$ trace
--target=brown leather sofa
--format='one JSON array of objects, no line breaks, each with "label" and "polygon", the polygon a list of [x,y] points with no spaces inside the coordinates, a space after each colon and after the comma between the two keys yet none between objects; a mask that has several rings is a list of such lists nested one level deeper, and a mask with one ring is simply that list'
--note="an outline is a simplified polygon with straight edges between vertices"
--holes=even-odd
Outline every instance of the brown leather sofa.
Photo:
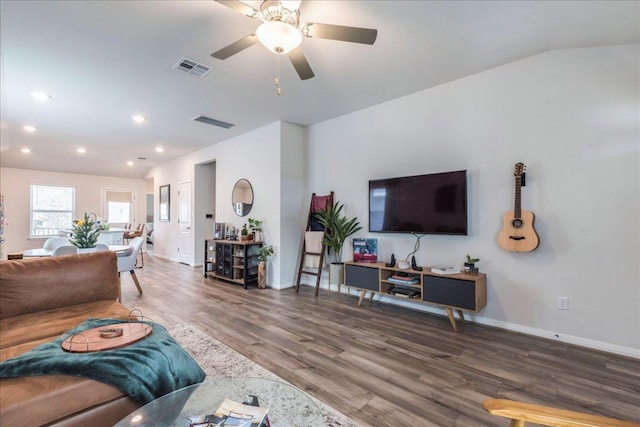
[{"label": "brown leather sofa", "polygon": [[[89,254],[7,261],[0,262],[0,361],[19,355],[42,343],[53,340],[88,318],[105,318],[128,317],[130,311],[117,301],[120,294],[120,281],[118,276],[116,254],[106,251]],[[72,426],[110,426],[140,406],[117,388],[96,381],[72,376],[45,375],[32,377],[0,378],[0,426],[39,425]]]}]

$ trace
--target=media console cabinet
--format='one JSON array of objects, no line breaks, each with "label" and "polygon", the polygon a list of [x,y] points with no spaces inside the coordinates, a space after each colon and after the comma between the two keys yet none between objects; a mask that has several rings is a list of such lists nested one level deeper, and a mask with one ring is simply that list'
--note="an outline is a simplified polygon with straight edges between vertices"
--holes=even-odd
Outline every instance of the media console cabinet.
[{"label": "media console cabinet", "polygon": [[[410,269],[400,269],[396,267],[386,267],[384,263],[368,263],[346,262],[344,272],[344,285],[349,288],[353,287],[360,290],[360,296],[358,304],[360,306],[367,292],[371,292],[369,299],[370,303],[376,293],[393,298],[402,299],[426,304],[439,305],[445,310],[454,330],[458,330],[453,310],[456,310],[462,323],[464,323],[464,311],[476,313],[482,310],[486,305],[486,275],[482,273],[474,274],[457,273],[444,275],[432,272],[429,267],[423,267],[422,271]],[[389,280],[395,275],[408,275],[416,278],[416,283],[410,285],[406,284],[399,285]],[[415,290],[415,298],[392,295],[393,289],[398,285],[405,289],[410,288]]]},{"label": "media console cabinet", "polygon": [[205,239],[205,257],[203,271],[205,278],[211,277],[231,282],[242,285],[246,290],[249,284],[257,284],[258,278],[258,250],[262,246],[262,242],[250,241],[237,241],[227,240]]}]

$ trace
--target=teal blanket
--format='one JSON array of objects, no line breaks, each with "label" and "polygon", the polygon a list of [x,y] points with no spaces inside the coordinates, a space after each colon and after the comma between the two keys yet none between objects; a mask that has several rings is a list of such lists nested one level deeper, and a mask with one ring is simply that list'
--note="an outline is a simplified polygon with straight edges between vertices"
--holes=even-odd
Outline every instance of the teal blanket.
[{"label": "teal blanket", "polygon": [[[145,404],[170,392],[203,381],[206,375],[197,363],[168,333],[165,328],[155,323],[148,322],[153,328],[152,334],[142,340],[123,348],[91,353],[66,353],[61,347],[62,337],[51,342],[40,345],[31,350],[16,357],[0,363],[0,378],[56,374],[83,377],[102,382],[113,386],[124,392],[140,404]],[[75,329],[79,331],[120,322],[114,319],[88,319]]]}]

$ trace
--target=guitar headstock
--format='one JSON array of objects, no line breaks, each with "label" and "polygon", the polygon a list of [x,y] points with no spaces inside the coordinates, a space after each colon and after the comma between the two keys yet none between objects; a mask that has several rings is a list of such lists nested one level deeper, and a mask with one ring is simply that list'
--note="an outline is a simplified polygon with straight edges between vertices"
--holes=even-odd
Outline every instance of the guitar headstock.
[{"label": "guitar headstock", "polygon": [[526,168],[526,166],[521,162],[517,163],[516,164],[514,170],[514,176],[517,177],[518,177],[522,176]]}]

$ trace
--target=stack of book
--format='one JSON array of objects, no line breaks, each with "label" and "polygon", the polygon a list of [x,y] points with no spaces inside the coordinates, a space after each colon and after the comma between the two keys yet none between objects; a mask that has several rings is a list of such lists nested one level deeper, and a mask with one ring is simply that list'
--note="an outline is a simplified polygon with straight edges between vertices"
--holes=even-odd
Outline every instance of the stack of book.
[{"label": "stack of book", "polygon": [[390,276],[387,280],[392,283],[402,285],[414,285],[419,283],[419,277],[418,277],[414,275],[410,275],[406,276],[394,274],[395,275]]}]

